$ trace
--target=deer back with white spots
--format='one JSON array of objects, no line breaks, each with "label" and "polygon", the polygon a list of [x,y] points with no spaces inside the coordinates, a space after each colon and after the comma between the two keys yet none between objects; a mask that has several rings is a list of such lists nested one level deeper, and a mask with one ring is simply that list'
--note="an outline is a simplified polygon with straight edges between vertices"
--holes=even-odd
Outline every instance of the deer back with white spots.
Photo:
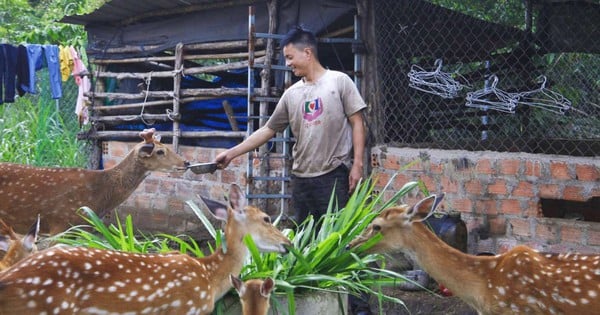
[{"label": "deer back with white spots", "polygon": [[33,253],[37,251],[36,243],[39,229],[39,216],[35,223],[30,228],[28,232],[23,237],[14,232],[13,228],[6,224],[4,220],[0,219],[0,250],[6,251],[0,262],[0,271],[2,271]]},{"label": "deer back with white spots", "polygon": [[350,243],[349,248],[357,247],[376,235],[381,234],[383,238],[366,252],[380,253],[400,251],[414,258],[418,264],[437,281],[444,284],[448,289],[482,314],[597,314],[600,309],[600,256],[593,254],[544,254],[525,246],[518,246],[503,254],[495,256],[476,256],[463,253],[449,246],[442,241],[422,223],[434,210],[444,196],[441,194],[423,199],[412,207],[405,205],[384,210],[365,230],[362,234]]},{"label": "deer back with white spots", "polygon": [[62,168],[40,167],[8,163],[0,163],[0,216],[12,223],[15,229],[26,229],[29,224],[26,220],[40,214],[42,218],[42,232],[55,234],[65,230],[71,224],[82,222],[76,210],[84,205],[103,215],[125,201],[151,171],[185,171],[189,163],[165,145],[161,143],[159,137],[154,134],[155,129],[146,129],[139,134],[144,141],[136,145],[120,163],[106,170],[92,170],[77,168]]},{"label": "deer back with white spots", "polygon": [[0,274],[0,314],[202,314],[210,314],[216,301],[232,288],[229,278],[230,274],[239,274],[249,251],[242,241],[245,235],[250,234],[259,249],[264,252],[286,252],[291,243],[287,237],[271,224],[269,216],[257,208],[245,205],[245,197],[238,186],[232,185],[230,193],[231,208],[211,200],[206,204],[217,219],[226,221],[225,232],[227,250],[220,249],[208,257],[194,258],[184,254],[173,253],[165,254],[139,254],[79,247],[56,247],[38,252]]},{"label": "deer back with white spots", "polygon": [[266,315],[269,309],[270,305],[269,301],[271,293],[274,287],[274,281],[270,278],[266,278],[265,280],[255,279],[248,280],[244,282],[239,278],[233,275],[230,275],[230,279],[233,286],[238,293],[242,309],[242,315]]}]

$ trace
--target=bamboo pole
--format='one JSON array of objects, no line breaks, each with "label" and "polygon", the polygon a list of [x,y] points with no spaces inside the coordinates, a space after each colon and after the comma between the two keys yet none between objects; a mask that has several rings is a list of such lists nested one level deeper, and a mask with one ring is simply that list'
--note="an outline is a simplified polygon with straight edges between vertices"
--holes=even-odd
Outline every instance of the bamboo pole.
[{"label": "bamboo pole", "polygon": [[106,116],[99,116],[92,119],[93,121],[106,123],[114,125],[114,124],[118,124],[130,122],[149,121],[159,121],[163,122],[170,121],[173,117],[173,115],[167,114],[139,114],[135,115],[128,115]]},{"label": "bamboo pole", "polygon": [[[163,61],[174,61],[176,56],[154,56],[152,57],[126,58],[124,59],[91,59],[91,62],[95,64],[110,64],[133,63],[140,62]],[[216,59],[234,59],[239,58],[241,59],[249,57],[247,52],[241,52],[239,53],[233,53],[211,54],[202,54],[186,55],[182,58],[185,60],[193,60]],[[259,56],[263,56],[266,54],[265,50],[255,52]]]},{"label": "bamboo pole", "polygon": [[[126,109],[133,109],[138,108],[142,106],[149,107],[158,106],[162,106],[172,104],[172,100],[159,100],[157,101],[153,101],[138,103],[131,103],[119,105],[112,105],[96,106],[94,110],[101,111],[114,111]],[[204,97],[203,95],[199,97],[195,97],[181,98],[180,101],[181,104],[189,103],[195,101],[208,100],[217,98],[219,97],[210,96]]]},{"label": "bamboo pole", "polygon": [[181,82],[183,70],[183,43],[178,43],[176,47],[175,56],[175,70],[173,92],[173,114],[173,140],[172,138],[173,150],[179,154],[179,138],[181,134],[179,118],[180,104],[180,92]]},{"label": "bamboo pole", "polygon": [[[76,136],[80,140],[87,140],[91,139],[104,140],[118,138],[122,138],[139,139],[139,130],[130,130],[125,131],[92,131],[80,133]],[[242,131],[234,132],[236,131],[182,131],[180,137],[188,139],[197,138],[213,138],[211,137],[228,138],[241,139],[246,136],[246,132]],[[173,138],[173,131],[158,131],[157,133],[163,138]]]}]

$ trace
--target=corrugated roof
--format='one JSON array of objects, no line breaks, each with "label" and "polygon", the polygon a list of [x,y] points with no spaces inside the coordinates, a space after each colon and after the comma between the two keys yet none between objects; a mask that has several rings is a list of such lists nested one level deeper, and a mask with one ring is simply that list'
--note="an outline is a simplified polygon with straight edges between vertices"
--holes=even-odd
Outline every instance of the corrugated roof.
[{"label": "corrugated roof", "polygon": [[184,12],[190,12],[200,10],[204,7],[211,5],[214,7],[224,7],[243,4],[260,3],[265,1],[241,0],[224,1],[214,0],[113,0],[106,3],[96,10],[88,14],[82,15],[65,16],[61,21],[65,23],[85,25],[96,24],[101,24],[122,25],[132,21],[138,21],[146,17],[156,20],[163,16],[168,16]]}]

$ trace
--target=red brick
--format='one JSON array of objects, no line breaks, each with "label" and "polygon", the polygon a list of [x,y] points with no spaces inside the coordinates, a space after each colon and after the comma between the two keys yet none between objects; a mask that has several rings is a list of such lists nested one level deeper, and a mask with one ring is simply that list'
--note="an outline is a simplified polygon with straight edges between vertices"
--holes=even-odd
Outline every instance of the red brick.
[{"label": "red brick", "polygon": [[382,164],[383,168],[390,170],[398,170],[400,169],[400,165],[398,159],[398,157],[393,155],[385,155],[381,155],[382,160]]},{"label": "red brick", "polygon": [[531,182],[522,181],[518,183],[518,185],[513,189],[512,194],[513,196],[522,197],[526,197],[530,198],[535,196],[535,194],[533,190],[534,186]]},{"label": "red brick", "polygon": [[491,194],[503,195],[507,194],[506,180],[497,179],[495,182],[488,185],[488,192]]},{"label": "red brick", "polygon": [[456,181],[446,176],[442,176],[440,182],[441,180],[441,191],[448,193],[457,193],[458,191],[458,185]]},{"label": "red brick", "polygon": [[520,160],[512,159],[507,159],[509,160],[504,160],[500,161],[500,173],[504,175],[515,175],[518,173],[520,166]]},{"label": "red brick", "polygon": [[480,181],[476,179],[472,179],[464,183],[466,193],[470,194],[474,194],[478,195],[482,194],[483,190],[483,186]]},{"label": "red brick", "polygon": [[600,246],[600,230],[589,230],[588,233],[587,245],[598,246]]},{"label": "red brick", "polygon": [[541,206],[539,200],[535,200],[529,199],[531,200],[526,201],[526,208],[523,214],[524,217],[532,217],[534,218],[539,217],[543,217]]},{"label": "red brick", "polygon": [[404,174],[397,174],[394,180],[394,182],[393,186],[395,189],[399,189],[405,185],[408,182],[412,180],[411,178]]},{"label": "red brick", "polygon": [[444,164],[439,163],[430,163],[429,165],[429,169],[432,174],[442,174],[444,171]]},{"label": "red brick", "polygon": [[390,181],[391,177],[388,173],[383,172],[375,170],[374,169],[373,175],[372,175],[375,181],[377,187],[383,187]]},{"label": "red brick", "polygon": [[538,161],[527,161],[526,160],[525,165],[524,175],[529,176],[537,177],[541,177],[542,171],[542,164]]},{"label": "red brick", "polygon": [[103,165],[104,169],[112,168],[113,167],[117,165],[118,163],[119,162],[112,158],[107,158],[103,160]]},{"label": "red brick", "polygon": [[509,223],[512,229],[512,233],[514,236],[531,237],[530,226],[530,224],[528,220],[518,219],[512,219],[507,223]]},{"label": "red brick", "polygon": [[518,215],[522,213],[521,205],[519,200],[509,199],[507,200],[501,200],[500,203],[500,213],[505,214],[513,214]]},{"label": "red brick", "polygon": [[112,141],[114,142],[110,142],[109,149],[109,154],[113,157],[122,157],[126,156],[129,151],[128,146],[127,148],[127,143],[120,142],[116,142]]},{"label": "red brick", "polygon": [[498,210],[496,204],[496,200],[479,200],[475,202],[475,212],[477,213],[481,213],[494,215],[498,214]]},{"label": "red brick", "polygon": [[558,228],[556,225],[544,224],[540,222],[539,221],[535,229],[535,233],[536,237],[541,239],[551,241],[549,242],[554,242],[558,241]]},{"label": "red brick", "polygon": [[434,193],[438,191],[437,182],[437,181],[430,176],[424,175],[420,175],[419,178],[425,185],[425,186],[429,192]]},{"label": "red brick", "polygon": [[557,199],[560,198],[560,189],[558,185],[552,184],[543,184],[539,186],[539,194],[541,198]]},{"label": "red brick", "polygon": [[472,203],[470,199],[456,199],[452,201],[452,209],[458,210],[458,211],[467,213],[471,213],[473,209],[471,208],[473,207]]},{"label": "red brick", "polygon": [[493,235],[505,235],[506,233],[506,220],[504,217],[496,216],[498,217],[490,218],[489,221],[490,229],[490,233]]},{"label": "red brick", "polygon": [[145,179],[143,183],[144,188],[144,192],[153,194],[159,192],[160,186],[160,181],[157,179],[153,177],[149,177]]},{"label": "red brick", "polygon": [[568,166],[566,162],[551,162],[550,165],[550,173],[553,179],[568,180],[572,178],[569,174]]},{"label": "red brick", "polygon": [[477,173],[482,174],[491,175],[495,173],[493,169],[492,161],[488,159],[483,159],[478,161],[476,165],[476,169]]},{"label": "red brick", "polygon": [[578,186],[566,186],[563,191],[563,198],[561,198],[565,200],[576,201],[586,201],[586,199],[583,194],[583,188]]},{"label": "red brick", "polygon": [[562,226],[560,230],[561,240],[562,242],[579,243],[582,241],[583,229],[579,226]]},{"label": "red brick", "polygon": [[420,160],[411,160],[409,161],[400,161],[401,165],[400,166],[402,170],[414,171],[421,172],[425,170]]},{"label": "red brick", "polygon": [[584,181],[599,181],[600,179],[600,171],[598,167],[594,165],[587,165],[577,164],[576,167],[576,174],[577,180]]}]

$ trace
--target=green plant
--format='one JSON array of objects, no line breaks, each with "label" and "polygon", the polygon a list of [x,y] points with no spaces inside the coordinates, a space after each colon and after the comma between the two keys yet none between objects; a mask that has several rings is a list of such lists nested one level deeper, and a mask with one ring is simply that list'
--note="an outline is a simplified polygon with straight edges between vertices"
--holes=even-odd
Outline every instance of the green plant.
[{"label": "green plant", "polygon": [[[364,251],[377,242],[377,238],[355,250],[347,250],[346,245],[364,230],[369,223],[384,209],[394,204],[407,193],[418,186],[417,182],[408,182],[388,200],[383,201],[383,194],[374,194],[375,181],[370,178],[359,185],[343,209],[336,211],[337,207],[332,196],[327,213],[322,219],[319,230],[316,229],[317,223],[310,217],[293,231],[289,229],[283,231],[294,243],[289,255],[265,254],[259,253],[250,237],[246,237],[244,241],[249,249],[251,256],[244,268],[241,275],[244,280],[270,277],[276,280],[276,290],[280,296],[283,291],[288,301],[288,314],[295,314],[295,295],[307,292],[322,291],[356,294],[360,292],[367,292],[377,296],[380,302],[387,299],[401,304],[401,300],[381,294],[381,287],[393,285],[405,280],[403,276],[385,268],[384,256],[375,254],[365,255]],[[193,209],[210,232],[215,230],[196,204],[192,201],[187,201],[188,205]],[[223,305],[216,305],[216,314],[222,313]],[[272,298],[272,307],[277,308],[279,303]],[[393,180],[393,176],[384,189],[385,190]]]}]

